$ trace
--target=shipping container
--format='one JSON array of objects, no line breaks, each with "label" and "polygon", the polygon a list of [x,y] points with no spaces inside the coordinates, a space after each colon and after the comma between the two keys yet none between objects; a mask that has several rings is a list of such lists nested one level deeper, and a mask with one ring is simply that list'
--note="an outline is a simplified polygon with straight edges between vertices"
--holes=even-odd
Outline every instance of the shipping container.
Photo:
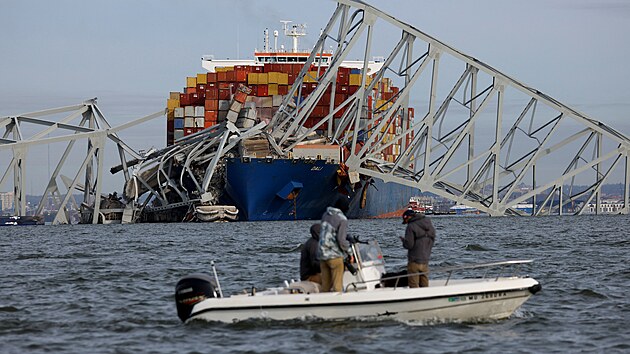
[{"label": "shipping container", "polygon": [[179,93],[177,99],[170,99],[172,98],[167,99],[167,109],[170,110],[174,110],[175,108],[180,106],[179,95]]},{"label": "shipping container", "polygon": [[217,81],[217,73],[213,72],[210,72],[206,74],[206,83],[216,83]]},{"label": "shipping container", "polygon": [[191,128],[195,126],[195,118],[193,117],[188,117],[188,116],[184,118],[184,128]]},{"label": "shipping container", "polygon": [[183,129],[184,127],[184,119],[182,118],[175,118],[174,121],[174,129]]},{"label": "shipping container", "polygon": [[254,72],[247,74],[247,81],[248,85],[257,85],[258,83],[258,76],[259,74],[255,72]]},{"label": "shipping container", "polygon": [[176,140],[180,139],[184,137],[184,132],[183,127],[180,129],[175,128],[174,132],[173,137],[174,135],[174,140]]},{"label": "shipping container", "polygon": [[196,117],[195,120],[194,127],[199,128],[203,128],[204,126],[205,117],[201,116],[203,117]]},{"label": "shipping container", "polygon": [[218,119],[218,111],[216,110],[206,110],[205,113],[204,120],[207,121],[212,121],[216,122]]},{"label": "shipping container", "polygon": [[196,87],[197,83],[197,78],[195,77],[187,77],[187,87],[192,87],[192,88]]},{"label": "shipping container", "polygon": [[197,74],[196,81],[197,81],[197,85],[202,84],[206,84],[207,82],[207,74],[203,73],[205,74]]}]

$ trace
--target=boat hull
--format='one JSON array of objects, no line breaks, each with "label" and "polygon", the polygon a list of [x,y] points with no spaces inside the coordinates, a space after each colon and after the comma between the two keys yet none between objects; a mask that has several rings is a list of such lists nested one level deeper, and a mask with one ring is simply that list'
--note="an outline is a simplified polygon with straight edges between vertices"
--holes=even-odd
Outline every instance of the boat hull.
[{"label": "boat hull", "polygon": [[206,299],[195,306],[189,320],[200,319],[208,321],[231,322],[253,319],[289,320],[293,319],[318,318],[328,320],[337,320],[359,318],[387,318],[405,321],[417,321],[429,323],[440,322],[462,322],[496,320],[507,318],[540,288],[538,282],[530,278],[510,278],[499,280],[478,280],[462,282],[458,284],[440,285],[440,281],[433,281],[430,288],[384,288],[371,291],[363,291],[340,293],[259,295],[252,296],[240,295],[223,298]]},{"label": "boat hull", "polygon": [[231,158],[226,160],[226,193],[229,198],[228,203],[233,203],[239,210],[239,220],[260,221],[289,220],[309,220],[320,219],[327,206],[333,205],[339,196],[344,195],[350,196],[350,208],[348,218],[398,217],[406,207],[411,196],[418,194],[418,189],[393,183],[386,183],[379,179],[365,178],[353,186],[338,183],[337,172],[339,165],[325,160],[293,159]]}]

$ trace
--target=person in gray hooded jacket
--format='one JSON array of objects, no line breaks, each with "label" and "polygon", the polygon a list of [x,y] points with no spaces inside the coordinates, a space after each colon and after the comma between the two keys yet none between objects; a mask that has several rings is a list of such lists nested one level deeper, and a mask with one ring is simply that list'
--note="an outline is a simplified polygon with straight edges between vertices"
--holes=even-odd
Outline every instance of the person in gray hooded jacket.
[{"label": "person in gray hooded jacket", "polygon": [[343,284],[344,262],[344,255],[351,255],[351,246],[346,237],[348,221],[345,215],[349,208],[349,203],[347,197],[340,197],[336,202],[334,207],[328,207],[321,220],[321,230],[319,244],[319,251],[322,285],[322,291],[327,292],[331,291],[338,292],[342,291]]},{"label": "person in gray hooded jacket", "polygon": [[405,233],[405,237],[400,237],[404,248],[408,250],[408,261],[407,270],[408,274],[412,274],[423,273],[418,275],[410,275],[408,278],[410,288],[425,287],[429,286],[428,274],[429,272],[429,262],[432,249],[435,241],[436,233],[431,221],[422,213],[416,213],[412,210],[407,210],[402,214],[403,224],[407,224]]}]

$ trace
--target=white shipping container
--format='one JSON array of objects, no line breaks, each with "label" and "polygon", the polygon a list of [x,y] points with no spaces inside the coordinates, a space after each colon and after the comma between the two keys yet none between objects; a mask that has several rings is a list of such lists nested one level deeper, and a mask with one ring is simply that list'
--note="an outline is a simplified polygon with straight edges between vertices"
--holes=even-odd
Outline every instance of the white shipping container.
[{"label": "white shipping container", "polygon": [[194,128],[195,126],[195,118],[193,117],[185,117],[184,120],[184,127],[187,128]]},{"label": "white shipping container", "polygon": [[195,106],[194,109],[194,116],[197,117],[204,117],[205,111],[205,107],[203,106]]},{"label": "white shipping container", "polygon": [[184,116],[186,117],[190,117],[194,116],[194,106],[185,106],[184,109]]},{"label": "white shipping container", "polygon": [[174,110],[174,117],[177,118],[184,118],[185,116],[184,112],[184,108],[182,107],[176,107]]},{"label": "white shipping container", "polygon": [[273,106],[273,97],[262,97],[262,107],[265,108],[272,108]]},{"label": "white shipping container", "polygon": [[204,117],[196,117],[195,120],[195,127],[198,128],[203,128],[204,126]]},{"label": "white shipping container", "polygon": [[281,105],[284,96],[280,95],[273,95],[272,98],[272,103],[273,107],[278,107]]}]

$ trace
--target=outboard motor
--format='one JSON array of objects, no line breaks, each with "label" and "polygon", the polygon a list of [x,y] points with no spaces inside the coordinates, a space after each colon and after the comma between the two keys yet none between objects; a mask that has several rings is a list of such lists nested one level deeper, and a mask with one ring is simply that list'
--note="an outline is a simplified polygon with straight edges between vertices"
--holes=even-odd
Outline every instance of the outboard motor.
[{"label": "outboard motor", "polygon": [[216,298],[220,297],[216,290],[217,286],[214,279],[208,275],[200,273],[194,273],[180,279],[177,284],[175,294],[178,317],[184,322],[188,319],[194,306],[198,303],[208,298]]}]

